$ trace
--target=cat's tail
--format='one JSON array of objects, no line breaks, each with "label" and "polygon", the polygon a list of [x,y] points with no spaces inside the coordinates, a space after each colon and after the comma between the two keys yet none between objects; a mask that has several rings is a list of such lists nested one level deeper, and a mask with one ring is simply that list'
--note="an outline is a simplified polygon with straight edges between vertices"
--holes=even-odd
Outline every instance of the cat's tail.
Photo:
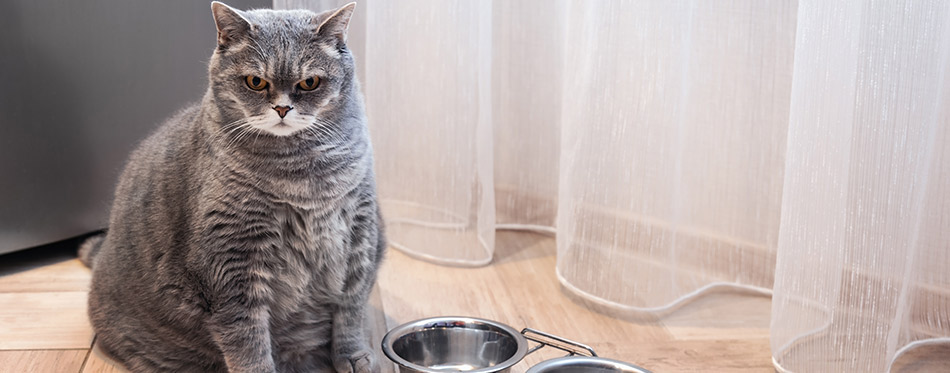
[{"label": "cat's tail", "polygon": [[85,265],[91,269],[93,266],[94,260],[100,249],[105,238],[106,232],[102,232],[88,238],[79,248],[78,252],[79,260]]}]

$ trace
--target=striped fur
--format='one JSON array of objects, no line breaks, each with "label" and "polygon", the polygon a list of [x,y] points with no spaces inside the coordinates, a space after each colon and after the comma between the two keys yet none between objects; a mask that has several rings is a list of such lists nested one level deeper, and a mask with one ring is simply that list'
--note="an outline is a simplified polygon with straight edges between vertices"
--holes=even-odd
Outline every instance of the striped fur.
[{"label": "striped fur", "polygon": [[[102,350],[133,372],[378,372],[378,365],[362,334],[362,317],[385,247],[373,173],[373,159],[352,55],[346,49],[343,36],[353,5],[318,15],[307,11],[235,10],[218,3],[213,6],[220,39],[209,66],[209,90],[202,101],[174,115],[134,151],[118,183],[107,234],[90,239],[81,249],[82,260],[94,269],[88,310]],[[273,119],[272,106],[290,102],[306,125],[289,136],[269,132],[263,119],[250,124],[249,118]],[[250,90],[244,82],[245,75],[261,76],[272,83],[266,91]],[[296,83],[312,75],[320,76],[320,87],[307,93],[294,88]]]}]

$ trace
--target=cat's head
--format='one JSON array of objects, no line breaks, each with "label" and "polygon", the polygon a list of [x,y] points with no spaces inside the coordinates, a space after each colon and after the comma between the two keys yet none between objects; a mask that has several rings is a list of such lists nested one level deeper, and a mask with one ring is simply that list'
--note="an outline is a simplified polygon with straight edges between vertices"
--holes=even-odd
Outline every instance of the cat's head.
[{"label": "cat's head", "polygon": [[351,3],[337,9],[318,14],[304,10],[283,11],[267,10],[240,11],[219,2],[212,2],[212,10],[218,33],[218,45],[212,57],[209,69],[212,98],[220,113],[222,132],[237,132],[252,129],[276,136],[289,136],[306,132],[317,134],[332,128],[321,128],[335,125],[324,115],[345,104],[346,88],[354,77],[354,61],[345,44],[347,27],[355,5]]}]

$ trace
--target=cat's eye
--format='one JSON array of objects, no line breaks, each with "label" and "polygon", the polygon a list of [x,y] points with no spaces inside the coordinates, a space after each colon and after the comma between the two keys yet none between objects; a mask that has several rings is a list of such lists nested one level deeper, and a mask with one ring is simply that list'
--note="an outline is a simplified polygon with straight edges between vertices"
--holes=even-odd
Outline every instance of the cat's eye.
[{"label": "cat's eye", "polygon": [[261,78],[256,76],[248,75],[245,80],[248,87],[253,90],[258,91],[264,90],[268,86],[268,82]]},{"label": "cat's eye", "polygon": [[302,90],[307,91],[311,91],[317,88],[320,82],[319,77],[312,77],[298,83],[298,87]]}]

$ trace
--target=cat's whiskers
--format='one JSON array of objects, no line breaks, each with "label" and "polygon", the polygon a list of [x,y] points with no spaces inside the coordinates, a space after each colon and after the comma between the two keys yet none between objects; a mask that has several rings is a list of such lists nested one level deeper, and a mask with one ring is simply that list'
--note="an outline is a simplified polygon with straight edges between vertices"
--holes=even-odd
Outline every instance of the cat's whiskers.
[{"label": "cat's whiskers", "polygon": [[322,138],[329,138],[329,140],[333,140],[332,136],[324,129],[318,124],[314,123],[307,127],[308,131],[315,136]]},{"label": "cat's whiskers", "polygon": [[215,143],[224,142],[224,149],[227,149],[229,144],[233,138],[229,140],[228,137],[236,131],[240,130],[244,126],[248,124],[243,120],[221,128],[210,135],[210,139],[211,143]]},{"label": "cat's whiskers", "polygon": [[238,133],[248,126],[252,125],[249,121],[245,121],[239,125],[235,126],[227,131],[227,132],[222,134],[222,137],[230,137],[228,144],[236,138],[237,137],[233,135],[239,134]]},{"label": "cat's whiskers", "polygon": [[[306,134],[310,136],[317,136],[321,135],[317,131],[316,126],[315,126],[312,125],[305,128]],[[323,145],[326,146],[328,145]]]},{"label": "cat's whiskers", "polygon": [[337,124],[314,117],[314,121],[319,124],[314,126],[317,130],[321,131],[322,134],[327,137],[334,142],[338,142],[344,140],[341,134],[333,129],[337,127]]},{"label": "cat's whiskers", "polygon": [[253,121],[253,117],[247,119],[244,123],[230,130],[227,135],[229,136],[233,136],[230,141],[227,142],[224,147],[225,151],[230,151],[236,146],[240,144],[241,139],[247,135],[247,134],[256,130],[254,126],[255,122]]},{"label": "cat's whiskers", "polygon": [[234,146],[237,146],[244,140],[251,136],[250,135],[260,131],[256,127],[252,126],[245,126],[240,132],[237,136],[237,140],[235,141]]},{"label": "cat's whiskers", "polygon": [[257,130],[259,131],[254,131],[255,133],[254,139],[253,141],[256,146],[258,139],[263,131]]},{"label": "cat's whiskers", "polygon": [[328,135],[328,134],[323,132],[324,129],[322,128],[326,123],[320,119],[315,115],[307,115],[305,119],[310,124],[306,127],[309,129],[311,128],[315,131],[321,131],[319,132],[315,132],[313,133]]},{"label": "cat's whiskers", "polygon": [[249,118],[241,118],[223,126],[222,126],[212,133],[212,142],[230,134],[235,128],[239,127],[244,124],[246,124]]}]

